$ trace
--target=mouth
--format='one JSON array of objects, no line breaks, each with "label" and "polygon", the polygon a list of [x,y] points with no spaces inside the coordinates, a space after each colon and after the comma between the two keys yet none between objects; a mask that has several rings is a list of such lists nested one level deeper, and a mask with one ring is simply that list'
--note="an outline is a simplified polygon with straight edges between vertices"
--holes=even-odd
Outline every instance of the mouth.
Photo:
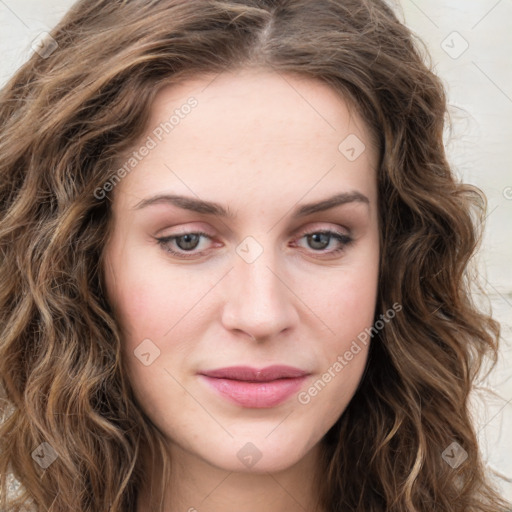
[{"label": "mouth", "polygon": [[276,365],[260,369],[242,366],[223,368],[201,372],[198,375],[219,395],[233,403],[246,408],[271,408],[283,403],[299,390],[309,373],[301,369],[282,365]]}]

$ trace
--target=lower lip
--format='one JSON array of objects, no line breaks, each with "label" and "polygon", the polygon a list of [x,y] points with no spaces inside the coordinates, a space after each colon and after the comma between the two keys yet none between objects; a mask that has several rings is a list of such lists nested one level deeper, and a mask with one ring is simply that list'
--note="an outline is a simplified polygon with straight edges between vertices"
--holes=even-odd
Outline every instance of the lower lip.
[{"label": "lower lip", "polygon": [[200,376],[220,394],[229,400],[243,407],[252,408],[269,408],[274,407],[282,403],[299,390],[307,377],[290,378],[264,382],[250,382],[219,378],[214,378],[203,375]]}]

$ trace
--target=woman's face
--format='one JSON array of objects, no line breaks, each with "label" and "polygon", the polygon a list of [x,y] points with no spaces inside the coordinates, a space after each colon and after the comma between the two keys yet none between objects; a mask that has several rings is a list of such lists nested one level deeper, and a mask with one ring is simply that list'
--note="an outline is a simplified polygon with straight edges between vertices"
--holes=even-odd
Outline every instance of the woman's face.
[{"label": "woman's face", "polygon": [[106,248],[105,270],[108,298],[118,314],[123,336],[123,359],[140,406],[169,440],[170,451],[231,471],[274,471],[288,468],[316,452],[312,450],[347,407],[364,372],[369,344],[361,334],[373,324],[377,290],[379,249],[376,172],[377,154],[363,121],[327,85],[311,79],[260,71],[243,71],[189,81],[160,90],[153,104],[148,132],[128,156],[113,192],[114,233]]}]

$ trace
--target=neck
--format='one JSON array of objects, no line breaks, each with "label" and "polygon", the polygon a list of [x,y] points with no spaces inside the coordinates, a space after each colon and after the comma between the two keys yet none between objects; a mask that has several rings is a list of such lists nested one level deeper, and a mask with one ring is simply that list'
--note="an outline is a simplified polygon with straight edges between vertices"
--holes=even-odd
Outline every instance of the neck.
[{"label": "neck", "polygon": [[[325,512],[320,508],[316,478],[320,453],[318,445],[294,465],[284,470],[273,472],[236,472],[223,470],[174,445],[171,453],[172,465],[171,480],[165,489],[164,508],[165,512],[224,512],[228,510],[244,510],[244,512],[259,512],[264,509],[270,512],[287,512],[291,510],[303,510],[307,512]],[[137,502],[136,512],[149,512],[157,509],[158,502],[157,495],[150,499],[149,490],[146,485],[139,494]],[[161,468],[153,465],[146,481],[156,484],[161,476]]]}]

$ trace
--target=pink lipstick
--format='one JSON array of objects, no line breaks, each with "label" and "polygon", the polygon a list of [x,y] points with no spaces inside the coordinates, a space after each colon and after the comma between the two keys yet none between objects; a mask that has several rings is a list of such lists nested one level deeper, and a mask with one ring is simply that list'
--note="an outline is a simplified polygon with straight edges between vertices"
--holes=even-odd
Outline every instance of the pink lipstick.
[{"label": "pink lipstick", "polygon": [[260,369],[243,366],[231,367],[200,372],[202,379],[222,396],[243,407],[252,408],[269,408],[274,407],[282,403],[299,390],[304,381],[309,374],[305,371],[293,367],[281,365],[275,365]]}]

